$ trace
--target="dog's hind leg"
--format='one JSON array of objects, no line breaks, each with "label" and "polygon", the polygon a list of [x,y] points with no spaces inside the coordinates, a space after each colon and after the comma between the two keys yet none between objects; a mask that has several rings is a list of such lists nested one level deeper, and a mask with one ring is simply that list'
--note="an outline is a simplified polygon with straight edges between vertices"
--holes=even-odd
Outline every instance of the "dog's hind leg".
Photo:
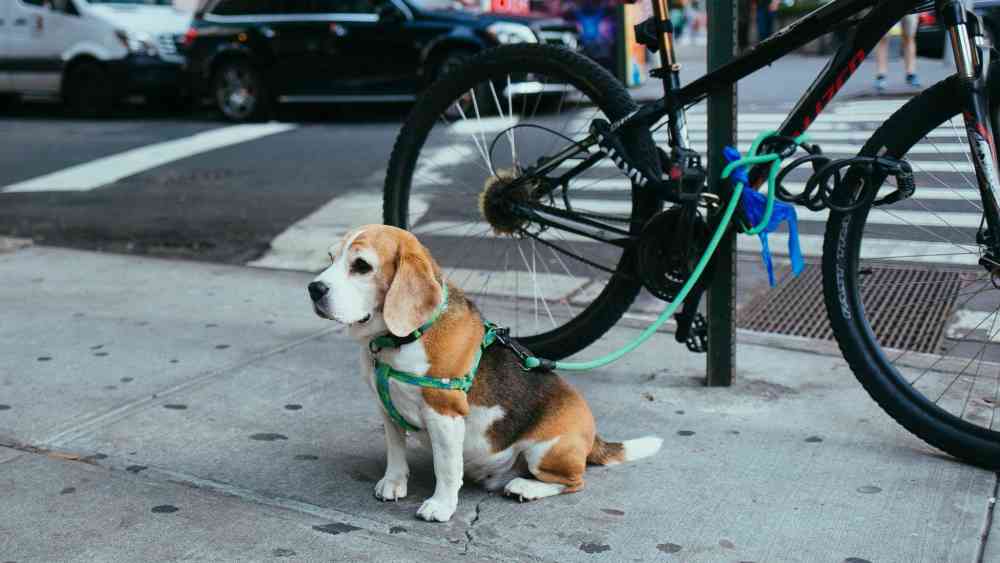
[{"label": "dog's hind leg", "polygon": [[586,466],[586,456],[589,449],[584,445],[586,441],[582,436],[564,435],[545,442],[537,443],[523,452],[530,472],[535,479],[516,478],[507,483],[504,489],[505,494],[524,500],[535,500],[559,494],[576,492],[583,489],[584,485],[583,477]]}]

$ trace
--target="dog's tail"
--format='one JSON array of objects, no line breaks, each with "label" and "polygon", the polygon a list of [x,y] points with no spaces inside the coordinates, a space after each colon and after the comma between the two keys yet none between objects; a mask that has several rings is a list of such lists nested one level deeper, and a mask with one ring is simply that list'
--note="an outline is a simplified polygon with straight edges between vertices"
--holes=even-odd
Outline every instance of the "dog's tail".
[{"label": "dog's tail", "polygon": [[655,436],[648,436],[621,442],[606,442],[600,436],[595,436],[592,449],[587,458],[587,462],[594,465],[613,465],[648,457],[658,452],[662,444],[662,439]]}]

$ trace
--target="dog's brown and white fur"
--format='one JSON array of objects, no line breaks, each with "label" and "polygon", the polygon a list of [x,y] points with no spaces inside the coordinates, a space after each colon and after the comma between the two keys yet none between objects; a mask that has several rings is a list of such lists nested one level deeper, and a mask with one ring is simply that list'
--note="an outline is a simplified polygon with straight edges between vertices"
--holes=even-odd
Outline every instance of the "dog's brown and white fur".
[{"label": "dog's brown and white fur", "polygon": [[[661,439],[652,436],[619,443],[607,443],[597,436],[592,413],[580,393],[554,373],[524,373],[515,355],[504,346],[494,345],[485,350],[470,392],[423,388],[390,380],[390,392],[394,405],[407,421],[423,430],[414,434],[432,453],[436,483],[434,494],[418,509],[417,516],[428,521],[448,521],[454,513],[464,475],[492,490],[502,490],[525,501],[583,489],[586,464],[608,465],[651,455],[660,449]],[[370,225],[357,228],[329,250],[332,265],[315,278],[311,288],[316,314],[348,325],[349,334],[359,341],[361,373],[372,389],[376,390],[368,342],[386,332],[405,337],[430,319],[443,297],[441,271],[425,247],[410,233],[388,226]],[[422,338],[396,349],[382,349],[378,358],[401,371],[444,378],[464,376],[469,370],[485,331],[479,312],[459,288],[449,284],[448,307]],[[406,434],[379,406],[385,429],[387,464],[384,477],[375,485],[375,496],[383,501],[406,497],[409,471],[405,453]]]}]

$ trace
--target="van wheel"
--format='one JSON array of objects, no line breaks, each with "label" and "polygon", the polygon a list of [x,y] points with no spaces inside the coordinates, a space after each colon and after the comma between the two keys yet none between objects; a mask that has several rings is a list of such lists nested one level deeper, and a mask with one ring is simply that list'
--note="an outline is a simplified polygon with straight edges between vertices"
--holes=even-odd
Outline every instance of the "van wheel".
[{"label": "van wheel", "polygon": [[213,78],[213,90],[216,106],[226,119],[236,122],[254,121],[264,119],[270,111],[270,100],[262,74],[247,61],[241,60],[223,62],[216,71]]},{"label": "van wheel", "polygon": [[70,111],[75,115],[86,117],[95,117],[107,115],[111,111],[114,101],[114,92],[110,77],[107,71],[99,63],[87,61],[73,66],[66,77],[66,85],[64,89],[64,99]]}]

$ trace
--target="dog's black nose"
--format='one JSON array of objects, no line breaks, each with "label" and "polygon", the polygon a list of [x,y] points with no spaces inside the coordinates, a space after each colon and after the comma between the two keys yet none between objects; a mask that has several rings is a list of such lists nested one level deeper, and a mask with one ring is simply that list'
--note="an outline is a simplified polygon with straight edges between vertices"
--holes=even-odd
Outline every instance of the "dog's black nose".
[{"label": "dog's black nose", "polygon": [[329,291],[329,287],[323,283],[318,281],[313,281],[308,286],[308,291],[313,302],[318,301],[326,295]]}]

